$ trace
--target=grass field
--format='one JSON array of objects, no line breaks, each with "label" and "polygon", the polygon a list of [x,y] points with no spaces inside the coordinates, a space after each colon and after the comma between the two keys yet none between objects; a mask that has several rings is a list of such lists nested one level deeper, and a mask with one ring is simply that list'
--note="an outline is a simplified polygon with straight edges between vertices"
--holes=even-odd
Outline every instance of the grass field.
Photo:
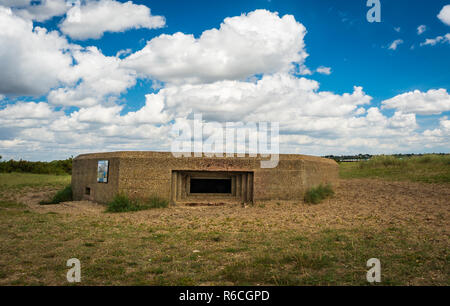
[{"label": "grass field", "polygon": [[58,187],[64,186],[70,184],[71,180],[71,175],[50,175],[42,174],[20,173],[0,173],[0,190],[5,190],[13,188],[16,189],[27,187],[53,186]]},{"label": "grass field", "polygon": [[[387,180],[367,179],[368,174],[356,166],[342,164],[343,177],[357,177],[342,180],[334,195],[318,204],[307,204],[302,201],[258,203],[245,207],[239,205],[186,207],[180,206],[122,213],[107,213],[104,206],[88,202],[71,202],[54,205],[38,205],[40,200],[53,194],[69,182],[71,177],[12,174],[0,174],[0,285],[68,285],[66,260],[75,257],[81,260],[82,285],[366,285],[367,259],[374,257],[380,259],[382,267],[382,285],[450,285],[449,248],[449,208],[450,188],[448,183],[396,182],[397,173],[386,175]],[[440,168],[437,173],[428,173],[429,178],[441,175]],[[405,178],[416,180],[414,175]]]},{"label": "grass field", "polygon": [[340,163],[340,176],[343,178],[380,178],[390,180],[402,180],[417,181],[431,183],[450,183],[450,155],[429,155],[401,159],[390,156],[377,156],[368,161],[360,162]]}]

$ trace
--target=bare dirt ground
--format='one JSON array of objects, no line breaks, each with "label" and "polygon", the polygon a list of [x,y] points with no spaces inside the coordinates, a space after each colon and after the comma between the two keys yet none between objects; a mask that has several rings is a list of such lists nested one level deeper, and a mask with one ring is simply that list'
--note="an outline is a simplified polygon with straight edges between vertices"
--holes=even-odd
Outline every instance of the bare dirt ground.
[{"label": "bare dirt ground", "polygon": [[[250,206],[243,207],[239,205],[207,206],[179,206],[164,210],[151,210],[136,212],[129,214],[108,214],[108,217],[118,219],[130,219],[140,223],[153,223],[163,219],[154,217],[170,217],[175,223],[177,218],[186,219],[186,214],[201,216],[214,216],[241,217],[245,213],[245,219],[253,218],[257,219],[262,218],[269,224],[283,228],[291,228],[300,225],[313,228],[320,227],[325,224],[339,227],[349,225],[363,224],[367,225],[408,223],[413,220],[427,225],[431,229],[448,236],[450,232],[450,189],[448,184],[428,184],[413,182],[399,182],[370,179],[341,180],[334,197],[318,205],[307,205],[302,202],[284,201],[275,201],[256,203]],[[86,201],[67,202],[54,205],[39,205],[39,201],[48,197],[56,190],[50,188],[38,191],[31,189],[14,196],[15,200],[26,205],[34,211],[45,213],[49,212],[66,213],[72,215],[94,215],[103,214],[105,207],[97,203]],[[274,209],[262,209],[268,207]]]}]

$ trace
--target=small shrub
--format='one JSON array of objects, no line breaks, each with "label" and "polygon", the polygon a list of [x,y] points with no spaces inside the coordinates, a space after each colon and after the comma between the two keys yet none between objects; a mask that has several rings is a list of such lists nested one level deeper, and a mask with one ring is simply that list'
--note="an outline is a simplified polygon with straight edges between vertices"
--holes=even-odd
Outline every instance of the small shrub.
[{"label": "small shrub", "polygon": [[106,211],[109,212],[117,212],[136,211],[135,206],[132,200],[125,194],[117,194],[113,199],[112,201],[107,204],[107,208]]},{"label": "small shrub", "polygon": [[141,207],[145,207],[142,209],[160,208],[164,208],[168,207],[169,202],[156,196],[152,196],[144,201],[145,202],[141,203]]},{"label": "small shrub", "polygon": [[320,184],[319,186],[311,188],[305,193],[304,200],[307,203],[317,204],[319,203],[326,198],[334,195],[334,192],[330,184],[324,185]]},{"label": "small shrub", "polygon": [[63,202],[72,201],[73,199],[72,188],[70,184],[63,189],[59,191],[55,194],[51,200],[47,201],[44,201],[46,200],[40,202],[41,205],[52,204],[57,204],[61,202]]},{"label": "small shrub", "polygon": [[160,198],[156,196],[153,196],[145,200],[137,200],[131,199],[125,194],[119,194],[114,197],[112,201],[107,204],[106,212],[124,212],[144,210],[148,209],[157,208],[164,208],[168,206],[168,201]]}]

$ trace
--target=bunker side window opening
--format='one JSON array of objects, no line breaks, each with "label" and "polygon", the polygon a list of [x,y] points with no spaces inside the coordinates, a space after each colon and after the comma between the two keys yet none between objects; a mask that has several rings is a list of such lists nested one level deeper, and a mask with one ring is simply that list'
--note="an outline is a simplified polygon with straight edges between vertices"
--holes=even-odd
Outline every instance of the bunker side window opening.
[{"label": "bunker side window opening", "polygon": [[107,183],[108,181],[108,160],[100,160],[98,161],[97,176],[97,182],[100,183]]}]

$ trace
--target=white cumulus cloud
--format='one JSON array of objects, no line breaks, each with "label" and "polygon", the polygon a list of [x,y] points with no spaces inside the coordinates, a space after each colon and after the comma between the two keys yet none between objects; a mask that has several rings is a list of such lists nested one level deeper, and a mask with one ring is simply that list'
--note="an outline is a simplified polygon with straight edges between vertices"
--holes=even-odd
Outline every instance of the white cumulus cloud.
[{"label": "white cumulus cloud", "polygon": [[293,62],[301,66],[307,56],[305,49],[304,38],[306,31],[305,27],[296,21],[292,15],[286,15],[280,17],[275,13],[264,10],[257,10],[246,14],[235,17],[226,18],[218,29],[205,30],[199,38],[179,32],[172,35],[162,35],[150,40],[144,48],[126,58],[125,63],[139,72],[153,79],[171,83],[192,83],[211,82],[227,79],[244,79],[255,74],[285,72],[294,69]]},{"label": "white cumulus cloud", "polygon": [[74,6],[67,12],[67,16],[59,26],[62,32],[74,39],[84,40],[91,38],[97,39],[103,36],[104,32],[123,32],[130,29],[148,28],[149,29],[160,28],[166,25],[164,16],[156,16],[152,15],[150,10],[147,6],[134,4],[130,1],[123,3],[113,0],[100,0],[98,1],[92,1],[80,6]]},{"label": "white cumulus cloud", "polygon": [[450,25],[450,3],[449,5],[445,5],[441,10],[437,16],[444,24],[449,25]]},{"label": "white cumulus cloud", "polygon": [[100,103],[108,96],[117,96],[129,88],[135,85],[136,79],[136,73],[132,70],[122,67],[120,59],[112,56],[110,57],[104,55],[95,47],[88,47],[88,48],[77,50],[73,52],[73,57],[76,64],[72,68],[69,75],[74,86],[67,86],[58,88],[51,91],[48,96],[48,100],[51,104],[66,106],[77,106],[81,107],[92,106]]},{"label": "white cumulus cloud", "polygon": [[280,123],[280,144],[282,152],[291,152],[315,154],[337,153],[358,150],[366,152],[411,148],[410,144],[405,136],[415,135],[414,131],[417,127],[414,114],[398,111],[391,117],[384,116],[377,107],[369,107],[365,112],[363,106],[369,106],[372,98],[364,93],[361,87],[354,87],[353,92],[340,95],[325,91],[320,91],[318,82],[304,78],[298,78],[286,73],[279,73],[272,75],[266,75],[256,81],[239,81],[231,80],[219,81],[207,84],[188,84],[165,87],[156,93],[147,95],[145,105],[139,110],[122,115],[123,105],[95,105],[82,107],[70,114],[58,112],[49,103],[22,103],[0,110],[0,126],[12,126],[15,137],[8,140],[4,145],[5,156],[20,149],[34,158],[41,158],[53,150],[63,157],[84,152],[118,150],[170,149],[171,138],[170,131],[174,122],[192,122],[192,113],[202,114],[204,122],[254,122],[267,121]]},{"label": "white cumulus cloud", "polygon": [[45,28],[37,27],[33,27],[32,22],[21,18],[15,15],[10,8],[0,7],[0,94],[6,94],[29,95],[40,95],[46,93],[51,88],[58,85],[61,82],[67,79],[67,72],[71,65],[72,59],[70,55],[66,52],[70,47],[66,39],[56,31],[48,32]]},{"label": "white cumulus cloud", "polygon": [[361,87],[355,87],[354,92],[350,94],[336,95],[330,92],[318,91],[319,84],[315,81],[304,78],[297,78],[288,74],[282,73],[273,75],[267,75],[255,82],[234,81],[228,80],[205,84],[171,86],[160,90],[156,96],[160,97],[164,102],[166,111],[174,118],[178,116],[185,117],[193,113],[201,113],[206,120],[221,121],[256,121],[260,120],[271,121],[282,121],[284,125],[298,126],[302,124],[300,118],[305,117],[336,117],[352,115],[359,105],[370,103],[371,97],[364,94]]},{"label": "white cumulus cloud", "polygon": [[23,18],[37,21],[42,22],[51,19],[52,17],[64,15],[70,8],[69,1],[65,0],[43,0],[37,3],[31,0],[0,0],[0,5],[12,8],[15,14]]},{"label": "white cumulus cloud", "polygon": [[389,109],[396,109],[405,113],[413,113],[423,115],[439,114],[446,111],[450,111],[450,95],[448,94],[446,89],[431,89],[426,92],[416,90],[398,95],[382,102],[382,107]]},{"label": "white cumulus cloud", "polygon": [[35,103],[37,102],[19,102],[15,104],[11,104],[7,105],[4,109],[0,110],[0,118],[7,119],[46,119],[51,116],[53,112],[47,103],[43,102]]}]

